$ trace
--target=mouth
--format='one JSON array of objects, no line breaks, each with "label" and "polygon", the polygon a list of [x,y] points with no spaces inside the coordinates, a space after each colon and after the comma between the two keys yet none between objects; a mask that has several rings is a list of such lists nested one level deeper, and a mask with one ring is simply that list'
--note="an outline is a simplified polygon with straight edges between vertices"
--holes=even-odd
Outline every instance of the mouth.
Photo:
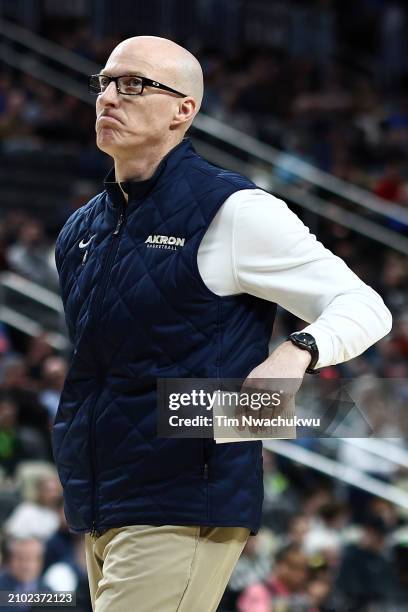
[{"label": "mouth", "polygon": [[98,124],[103,125],[121,125],[120,121],[114,117],[106,115],[101,115],[103,116],[98,117],[97,122]]}]

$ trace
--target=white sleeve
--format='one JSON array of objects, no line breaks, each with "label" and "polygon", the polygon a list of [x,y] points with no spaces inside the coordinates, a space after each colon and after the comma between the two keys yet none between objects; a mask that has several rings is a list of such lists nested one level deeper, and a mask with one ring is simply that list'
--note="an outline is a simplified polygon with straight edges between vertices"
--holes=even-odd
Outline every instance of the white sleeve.
[{"label": "white sleeve", "polygon": [[[337,364],[358,356],[390,331],[392,324],[391,314],[380,296],[348,267],[344,261],[323,246],[303,223],[298,216],[289,209],[285,202],[259,189],[238,191],[228,198],[215,217],[200,246],[201,258],[200,271],[209,288],[218,294],[226,295],[226,291],[219,291],[223,281],[229,293],[246,293],[275,302],[299,318],[311,324],[302,330],[310,333],[315,337],[319,350],[319,358],[316,368]],[[205,272],[210,269],[221,270],[220,261],[214,266],[217,248],[209,248],[218,245],[218,255],[223,263],[231,263],[231,272],[212,273],[209,285]],[[230,247],[230,254],[225,252]]]}]

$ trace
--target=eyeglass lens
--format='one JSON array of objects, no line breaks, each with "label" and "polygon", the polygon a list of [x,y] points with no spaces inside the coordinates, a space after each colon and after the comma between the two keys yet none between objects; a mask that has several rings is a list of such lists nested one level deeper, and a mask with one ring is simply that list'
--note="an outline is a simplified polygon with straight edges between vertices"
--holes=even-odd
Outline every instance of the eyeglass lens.
[{"label": "eyeglass lens", "polygon": [[[123,76],[117,79],[118,89],[120,93],[137,95],[141,93],[143,85],[142,79],[134,76]],[[104,75],[93,75],[90,80],[90,86],[92,91],[96,93],[100,93],[104,92],[111,82],[111,78]]]}]

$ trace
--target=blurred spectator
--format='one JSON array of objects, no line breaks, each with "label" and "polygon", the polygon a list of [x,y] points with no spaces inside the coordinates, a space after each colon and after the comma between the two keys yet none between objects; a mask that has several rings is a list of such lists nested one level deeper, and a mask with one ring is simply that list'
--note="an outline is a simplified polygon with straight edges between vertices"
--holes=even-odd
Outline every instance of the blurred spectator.
[{"label": "blurred spectator", "polygon": [[42,387],[41,378],[43,374],[43,368],[46,360],[52,358],[54,351],[49,341],[48,332],[43,332],[30,338],[27,348],[25,358],[25,362],[27,367],[28,375],[36,381],[36,391]]},{"label": "blurred spectator", "polygon": [[284,544],[294,544],[300,546],[303,550],[304,542],[306,537],[309,532],[310,526],[310,518],[303,513],[299,513],[292,516],[289,520],[287,533]]},{"label": "blurred spectator", "polygon": [[238,601],[236,610],[239,612],[271,612],[272,610],[271,606],[270,595],[266,587],[262,583],[257,583],[252,585],[243,592]]},{"label": "blurred spectator", "polygon": [[384,522],[389,530],[396,529],[398,526],[398,514],[397,507],[390,501],[386,499],[379,497],[372,497],[369,503],[368,512],[369,515],[376,516],[380,517]]},{"label": "blurred spectator", "polygon": [[64,383],[67,372],[67,362],[63,357],[51,356],[44,361],[42,371],[42,378],[44,387],[39,396],[42,403],[47,409],[51,420],[53,420],[56,414],[58,408],[60,396]]},{"label": "blurred spectator", "polygon": [[57,511],[58,512],[59,524],[58,528],[50,537],[47,541],[46,546],[44,566],[45,571],[49,567],[57,563],[66,563],[73,566],[75,562],[75,542],[78,536],[69,531],[64,511],[63,500],[61,499],[58,504]]},{"label": "blurred spectator", "polygon": [[18,407],[15,401],[4,393],[0,395],[0,465],[4,470],[6,475],[12,476],[18,464],[22,461],[30,459],[47,459],[47,450],[43,440],[39,433],[30,427],[22,426],[18,425]]},{"label": "blurred spectator", "polygon": [[6,92],[4,112],[0,116],[0,142],[3,141],[3,149],[8,153],[20,150],[29,150],[37,148],[37,143],[34,132],[28,122],[24,120],[24,112],[26,101],[25,94],[21,91],[15,89]]},{"label": "blurred spectator", "polygon": [[388,251],[385,256],[380,277],[380,290],[384,300],[394,312],[398,313],[404,310],[408,305],[408,262],[406,257],[399,253]]},{"label": "blurred spectator", "polygon": [[390,87],[397,85],[407,67],[406,64],[407,48],[406,33],[407,26],[406,19],[406,8],[402,2],[394,0],[384,3],[384,13],[381,20],[381,48],[382,58],[381,67],[382,77],[385,84]]},{"label": "blurred spectator", "polygon": [[[0,575],[0,591],[23,593],[28,591],[40,593],[46,593],[51,592],[50,588],[45,584],[41,578],[43,563],[44,546],[42,542],[34,538],[21,536],[22,537],[10,538],[6,539],[3,545],[2,573]],[[14,603],[13,608],[19,612],[28,612],[29,610],[50,609],[43,607],[35,607],[24,605],[19,606]],[[9,606],[0,606],[0,610],[10,610]]]},{"label": "blurred spectator", "polygon": [[308,556],[322,554],[331,565],[336,565],[341,555],[344,538],[342,531],[347,521],[347,507],[341,503],[333,502],[325,505],[320,509],[318,515],[311,522],[310,527],[304,539],[303,549]]},{"label": "blurred spectator", "polygon": [[298,502],[298,494],[296,489],[284,473],[280,471],[276,461],[276,457],[265,449],[263,453],[264,486],[263,521],[265,525],[278,532],[283,529],[287,522],[288,516],[291,515]]},{"label": "blurred spectator", "polygon": [[48,415],[46,409],[41,404],[38,395],[37,383],[34,379],[30,378],[26,360],[22,356],[14,355],[4,359],[2,370],[2,376],[0,383],[2,387],[13,400],[17,403],[19,410],[19,422],[23,425],[28,425],[48,433]]},{"label": "blurred spectator", "polygon": [[34,500],[23,500],[14,510],[3,526],[4,532],[8,535],[16,537],[34,537],[42,540],[46,540],[57,531],[60,521],[58,511],[61,503],[62,495],[62,491],[59,479],[56,473],[48,469],[48,473],[38,476],[34,483],[35,493]]},{"label": "blurred spectator", "polygon": [[393,580],[391,594],[392,607],[391,612],[403,612],[405,611],[408,599],[408,547],[407,542],[395,544],[392,550],[392,560]]},{"label": "blurred spectator", "polygon": [[5,224],[0,224],[0,272],[8,269],[7,254],[7,234]]},{"label": "blurred spectator", "polygon": [[408,309],[402,313],[396,320],[394,326],[392,339],[390,339],[390,345],[402,359],[407,360],[408,358]]},{"label": "blurred spectator", "polygon": [[50,247],[45,244],[44,235],[42,224],[33,219],[26,222],[21,228],[18,235],[17,242],[8,249],[7,254],[7,259],[12,269],[18,273],[41,285],[56,289],[58,285],[58,281],[55,269],[51,264],[50,255]]},{"label": "blurred spectator", "polygon": [[[8,336],[6,327],[4,323],[0,322],[0,357],[1,357],[7,354],[10,348],[10,342]],[[1,359],[0,362],[0,381],[2,377],[1,372]]]},{"label": "blurred spectator", "polygon": [[306,599],[306,587],[308,575],[308,558],[296,544],[291,544],[279,551],[275,558],[275,565],[272,573],[265,583],[271,595],[272,603],[280,600],[285,600],[294,605]]},{"label": "blurred spectator", "polygon": [[336,582],[338,605],[348,608],[365,611],[370,604],[385,603],[391,594],[392,578],[391,566],[386,556],[386,538],[388,531],[386,523],[379,517],[371,516],[365,520],[361,537],[359,543],[349,545],[344,552]]},{"label": "blurred spectator", "polygon": [[261,529],[257,535],[249,538],[237,563],[233,571],[226,593],[223,598],[223,606],[233,609],[235,605],[238,594],[252,584],[261,582],[265,580],[270,570],[272,556],[273,542],[273,537],[271,532],[267,529]]},{"label": "blurred spectator", "polygon": [[25,224],[30,218],[28,212],[19,207],[20,208],[14,208],[5,212],[3,219],[2,228],[4,236],[5,243],[8,247],[17,240],[18,234],[23,224]]},{"label": "blurred spectator", "polygon": [[53,564],[48,567],[43,576],[44,582],[54,591],[70,590],[76,592],[76,608],[77,612],[92,612],[86,565],[85,550],[83,535],[72,535],[72,556],[58,560]]},{"label": "blurred spectator", "polygon": [[394,202],[400,202],[403,196],[402,190],[404,183],[401,174],[401,170],[400,163],[388,163],[384,174],[377,183],[374,188],[374,193],[381,198]]},{"label": "blurred spectator", "polygon": [[267,602],[270,608],[286,611],[301,609],[306,611],[311,609],[309,605],[310,600],[306,591],[308,576],[308,559],[299,546],[292,544],[280,550],[275,558],[275,565],[271,575],[265,581],[262,588],[259,583],[249,586],[238,599],[238,611],[243,612],[252,612],[251,602],[256,601],[259,608],[267,610]]}]

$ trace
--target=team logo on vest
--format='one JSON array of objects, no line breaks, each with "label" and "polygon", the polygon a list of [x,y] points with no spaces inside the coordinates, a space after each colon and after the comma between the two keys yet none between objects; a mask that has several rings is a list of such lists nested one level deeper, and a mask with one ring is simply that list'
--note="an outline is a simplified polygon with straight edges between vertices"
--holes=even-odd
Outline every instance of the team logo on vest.
[{"label": "team logo on vest", "polygon": [[147,239],[145,240],[145,244],[150,248],[159,248],[164,249],[177,250],[185,245],[185,238],[175,237],[176,236],[154,235],[149,235]]}]

